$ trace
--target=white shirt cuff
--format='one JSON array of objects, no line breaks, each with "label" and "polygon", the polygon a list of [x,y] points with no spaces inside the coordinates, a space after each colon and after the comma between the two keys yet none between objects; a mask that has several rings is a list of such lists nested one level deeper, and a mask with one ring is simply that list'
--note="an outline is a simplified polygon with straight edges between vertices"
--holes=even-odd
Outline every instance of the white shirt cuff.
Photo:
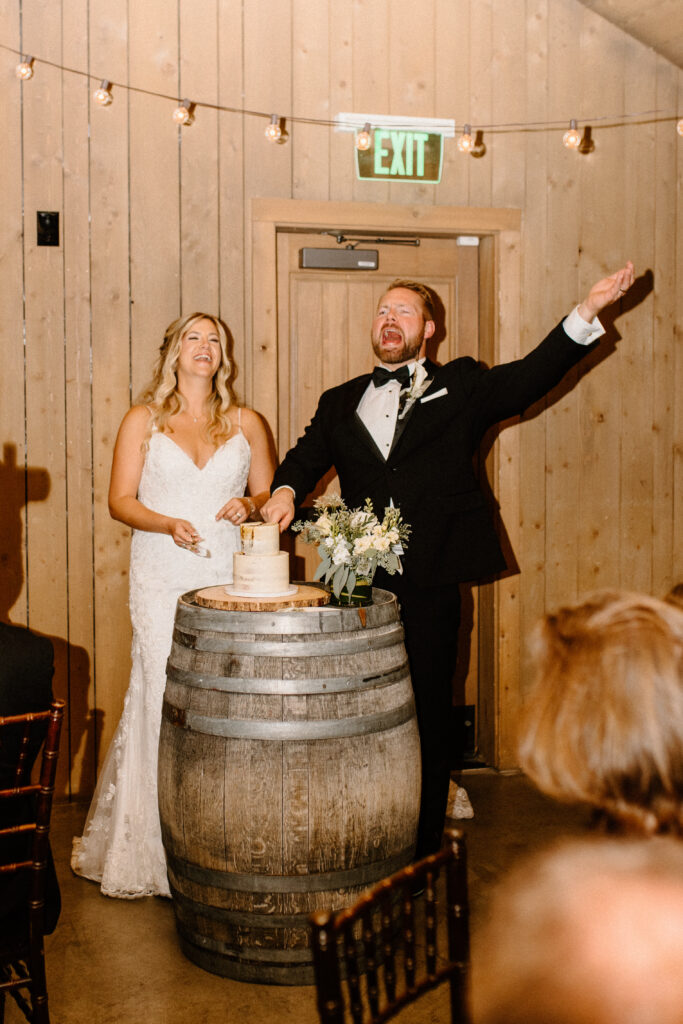
[{"label": "white shirt cuff", "polygon": [[296,493],[294,489],[289,485],[281,485],[272,492],[271,497],[272,497],[279,491],[283,489],[289,490],[292,494],[295,499]]},{"label": "white shirt cuff", "polygon": [[605,330],[596,316],[591,323],[587,322],[578,314],[578,306],[567,316],[563,322],[564,329],[569,338],[578,344],[588,346],[605,334]]}]

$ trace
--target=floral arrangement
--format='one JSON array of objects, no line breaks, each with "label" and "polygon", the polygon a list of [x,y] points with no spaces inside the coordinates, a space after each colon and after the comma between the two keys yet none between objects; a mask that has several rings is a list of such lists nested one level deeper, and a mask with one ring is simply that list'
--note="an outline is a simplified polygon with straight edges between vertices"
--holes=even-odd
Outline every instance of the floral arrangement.
[{"label": "floral arrangement", "polygon": [[406,387],[402,388],[399,394],[399,409],[398,418],[403,420],[412,406],[422,395],[427,389],[432,382],[428,377],[427,371],[422,363],[417,362],[410,382]]},{"label": "floral arrangement", "polygon": [[367,498],[363,508],[349,509],[339,495],[331,494],[317,498],[313,504],[320,514],[314,520],[298,521],[292,525],[292,530],[300,533],[304,542],[317,544],[321,561],[314,578],[331,585],[336,598],[340,597],[342,590],[352,593],[358,582],[371,583],[378,566],[382,567],[391,575],[402,570],[400,558],[409,536],[410,527],[402,521],[400,510],[392,506],[386,508],[381,522],[374,512],[371,500]]}]

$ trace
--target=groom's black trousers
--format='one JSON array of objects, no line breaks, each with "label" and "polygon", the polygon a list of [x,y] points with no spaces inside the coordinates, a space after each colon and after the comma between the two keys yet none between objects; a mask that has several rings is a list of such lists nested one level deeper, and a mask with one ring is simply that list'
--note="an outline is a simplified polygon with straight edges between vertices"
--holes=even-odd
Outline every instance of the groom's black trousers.
[{"label": "groom's black trousers", "polygon": [[458,646],[458,630],[460,619],[460,592],[458,586],[419,587],[399,574],[391,576],[379,569],[373,584],[392,592],[398,597],[415,699],[421,748],[422,776],[421,802],[416,859],[440,849],[446,813],[452,754],[452,680],[455,669]]}]

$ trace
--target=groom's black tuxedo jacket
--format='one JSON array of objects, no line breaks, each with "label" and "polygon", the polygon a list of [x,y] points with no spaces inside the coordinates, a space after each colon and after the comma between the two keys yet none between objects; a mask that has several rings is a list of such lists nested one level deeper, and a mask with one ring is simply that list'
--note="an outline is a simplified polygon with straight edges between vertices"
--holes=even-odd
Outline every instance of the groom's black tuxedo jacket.
[{"label": "groom's black tuxedo jacket", "polygon": [[368,496],[380,514],[392,499],[413,531],[403,560],[405,578],[421,586],[443,585],[488,576],[505,568],[505,561],[493,525],[492,516],[475,474],[472,457],[489,426],[521,412],[547,393],[593,346],[581,346],[570,339],[560,323],[533,351],[520,360],[486,369],[470,357],[459,358],[440,367],[428,360],[424,363],[431,383],[399,424],[400,436],[396,436],[388,459],[384,458],[355,411],[371,377],[367,373],[323,393],[312,421],[275,473],[273,489],[285,484],[293,487],[298,505],[332,466],[337,469],[343,497],[349,507],[361,506]]}]

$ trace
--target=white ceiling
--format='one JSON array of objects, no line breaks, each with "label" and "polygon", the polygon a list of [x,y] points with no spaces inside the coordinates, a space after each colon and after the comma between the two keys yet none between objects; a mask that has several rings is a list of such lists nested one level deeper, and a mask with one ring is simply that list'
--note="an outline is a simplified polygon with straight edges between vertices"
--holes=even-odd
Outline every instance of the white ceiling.
[{"label": "white ceiling", "polygon": [[683,67],[683,0],[580,0],[584,5],[622,29],[635,38],[654,49],[679,67]]}]

